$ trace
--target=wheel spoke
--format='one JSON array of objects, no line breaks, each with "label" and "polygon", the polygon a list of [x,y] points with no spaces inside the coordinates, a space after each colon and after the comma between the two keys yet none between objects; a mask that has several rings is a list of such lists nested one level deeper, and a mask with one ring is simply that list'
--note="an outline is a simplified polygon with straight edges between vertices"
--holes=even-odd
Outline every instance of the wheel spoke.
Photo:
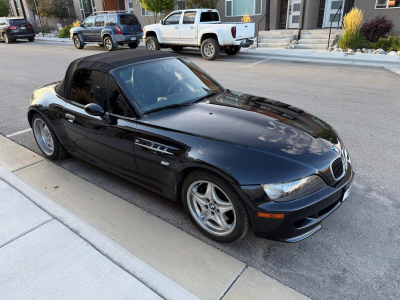
[{"label": "wheel spoke", "polygon": [[223,216],[222,215],[214,214],[214,218],[213,218],[218,225],[224,230],[225,230],[225,231],[229,229],[229,225],[226,222]]}]

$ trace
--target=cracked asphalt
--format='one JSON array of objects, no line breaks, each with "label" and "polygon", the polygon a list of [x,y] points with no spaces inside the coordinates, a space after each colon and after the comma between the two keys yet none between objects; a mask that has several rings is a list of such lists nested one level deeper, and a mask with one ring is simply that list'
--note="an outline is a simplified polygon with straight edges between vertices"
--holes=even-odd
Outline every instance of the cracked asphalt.
[{"label": "cracked asphalt", "polygon": [[[382,68],[269,60],[240,54],[234,57],[222,55],[219,60],[211,62],[203,60],[197,51],[183,51],[182,53],[191,59],[226,87],[238,91],[264,96],[300,107],[328,122],[339,132],[349,150],[356,172],[355,180],[350,196],[338,210],[323,222],[322,230],[302,242],[290,244],[258,239],[251,232],[241,241],[231,244],[219,244],[202,236],[188,220],[181,205],[168,200],[76,158],[69,158],[58,161],[59,165],[200,239],[258,269],[281,282],[314,299],[400,299],[400,193],[398,187],[400,164],[399,152],[400,146],[400,75]],[[97,46],[90,46],[78,51],[71,45],[40,42],[18,42],[10,45],[0,42],[0,134],[7,135],[29,128],[26,118],[26,110],[31,92],[41,85],[62,79],[69,63],[76,58],[105,51]],[[16,142],[38,153],[31,131],[10,137]],[[126,48],[117,51],[136,51]]]}]

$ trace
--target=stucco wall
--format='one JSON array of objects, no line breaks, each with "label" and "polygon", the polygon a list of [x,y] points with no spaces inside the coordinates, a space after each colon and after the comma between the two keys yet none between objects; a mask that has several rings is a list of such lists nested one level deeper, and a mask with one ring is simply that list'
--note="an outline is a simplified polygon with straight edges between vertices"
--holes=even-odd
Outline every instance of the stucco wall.
[{"label": "stucco wall", "polygon": [[316,29],[318,24],[318,19],[320,3],[320,0],[307,0],[305,9],[304,18],[303,29]]},{"label": "stucco wall", "polygon": [[389,18],[394,21],[395,27],[393,31],[394,36],[395,35],[400,36],[400,8],[377,9],[375,9],[375,5],[376,1],[374,0],[355,0],[355,6],[359,8],[363,11],[364,11],[364,20],[368,20],[372,19],[377,16],[381,15],[385,15]]}]

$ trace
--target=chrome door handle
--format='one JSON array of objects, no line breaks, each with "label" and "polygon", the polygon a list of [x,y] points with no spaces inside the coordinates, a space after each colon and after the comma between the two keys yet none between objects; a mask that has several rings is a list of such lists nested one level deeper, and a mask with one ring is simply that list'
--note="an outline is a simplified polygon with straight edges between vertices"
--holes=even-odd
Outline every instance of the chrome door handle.
[{"label": "chrome door handle", "polygon": [[66,113],[65,118],[70,122],[74,122],[75,118],[76,117],[70,114]]},{"label": "chrome door handle", "polygon": [[[191,26],[190,29],[195,29],[195,27],[193,26]],[[247,27],[247,26],[246,25],[246,27]]]}]

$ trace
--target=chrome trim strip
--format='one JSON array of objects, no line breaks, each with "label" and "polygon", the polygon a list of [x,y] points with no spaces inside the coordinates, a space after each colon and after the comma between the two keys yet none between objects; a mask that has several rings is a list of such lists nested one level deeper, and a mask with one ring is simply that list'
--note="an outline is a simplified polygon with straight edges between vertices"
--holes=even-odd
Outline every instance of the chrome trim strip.
[{"label": "chrome trim strip", "polygon": [[135,141],[135,144],[139,146],[144,147],[151,150],[160,152],[165,154],[172,155],[173,155],[173,153],[166,151],[167,147],[166,146],[164,150],[160,149],[162,147],[160,146],[157,148],[155,148],[151,146],[144,145]]}]

